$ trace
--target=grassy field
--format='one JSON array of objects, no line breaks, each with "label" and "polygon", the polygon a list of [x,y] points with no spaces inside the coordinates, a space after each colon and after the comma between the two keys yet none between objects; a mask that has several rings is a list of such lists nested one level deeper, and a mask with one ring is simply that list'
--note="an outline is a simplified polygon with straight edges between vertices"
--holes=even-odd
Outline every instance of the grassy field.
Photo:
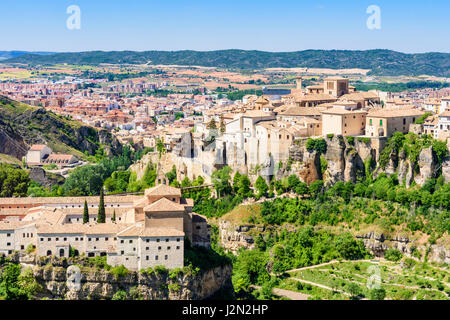
[{"label": "grassy field", "polygon": [[[288,276],[280,282],[280,288],[311,294],[314,299],[350,299],[351,285],[357,284],[360,292],[358,299],[369,299],[369,286],[377,276],[381,279],[380,286],[386,290],[386,299],[393,300],[450,300],[450,273],[447,265],[440,265],[418,262],[411,259],[405,259],[400,263],[383,260],[374,261],[336,262],[324,265],[306,268],[296,271],[288,272]],[[317,285],[309,284],[307,282],[313,283]]]}]

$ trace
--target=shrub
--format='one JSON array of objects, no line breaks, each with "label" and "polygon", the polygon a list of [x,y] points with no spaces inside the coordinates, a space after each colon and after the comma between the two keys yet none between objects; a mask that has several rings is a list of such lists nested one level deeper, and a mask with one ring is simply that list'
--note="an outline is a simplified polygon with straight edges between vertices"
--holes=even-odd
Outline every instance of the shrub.
[{"label": "shrub", "polygon": [[157,274],[166,274],[170,271],[164,266],[159,265],[154,267],[154,272]]},{"label": "shrub", "polygon": [[121,265],[120,266],[114,267],[113,266],[110,270],[111,274],[112,274],[117,278],[127,275],[129,272],[129,271],[125,266]]},{"label": "shrub", "polygon": [[399,261],[402,257],[402,253],[397,249],[389,248],[385,253],[385,259],[389,260],[390,261]]},{"label": "shrub", "polygon": [[370,300],[384,300],[386,296],[386,292],[385,289],[381,288],[378,289],[374,288],[369,291],[369,296]]},{"label": "shrub", "polygon": [[113,295],[112,300],[127,300],[127,293],[125,291],[121,290],[118,291]]}]

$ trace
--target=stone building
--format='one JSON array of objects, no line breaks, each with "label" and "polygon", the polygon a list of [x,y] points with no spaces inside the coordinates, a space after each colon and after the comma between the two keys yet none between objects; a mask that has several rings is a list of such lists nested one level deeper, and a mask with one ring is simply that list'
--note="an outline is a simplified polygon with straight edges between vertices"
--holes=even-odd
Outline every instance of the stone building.
[{"label": "stone building", "polygon": [[402,108],[394,109],[391,108],[387,109],[375,109],[368,112],[365,131],[365,135],[371,137],[390,137],[393,133],[397,131],[405,133],[409,131],[410,124],[413,124],[413,122],[425,113],[415,108]]},{"label": "stone building", "polygon": [[[9,255],[16,251],[25,250],[31,246],[35,247],[37,256],[49,256],[68,257],[72,254],[83,254],[89,257],[106,256],[108,264],[114,266],[123,265],[129,269],[136,270],[161,265],[170,268],[183,267],[184,257],[184,241],[189,240],[192,245],[210,247],[210,228],[205,217],[192,212],[193,200],[182,198],[180,189],[174,188],[164,184],[160,184],[153,188],[146,190],[144,196],[105,197],[105,205],[107,213],[107,223],[98,224],[94,215],[90,214],[89,223],[83,224],[81,214],[86,199],[90,208],[98,208],[98,197],[49,198],[47,203],[44,198],[38,199],[33,205],[30,198],[16,199],[2,199],[3,205],[13,203],[27,212],[20,221],[0,221],[0,254]],[[111,219],[115,212],[116,220]]]}]

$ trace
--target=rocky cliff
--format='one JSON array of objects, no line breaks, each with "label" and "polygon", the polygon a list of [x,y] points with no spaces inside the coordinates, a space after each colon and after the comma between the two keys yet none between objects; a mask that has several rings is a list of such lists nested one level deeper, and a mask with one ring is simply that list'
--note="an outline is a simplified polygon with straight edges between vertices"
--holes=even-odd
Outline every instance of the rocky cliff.
[{"label": "rocky cliff", "polygon": [[[414,182],[422,186],[428,178],[435,178],[441,166],[438,162],[432,147],[423,148],[414,162],[408,157],[403,149],[399,151],[393,150],[390,152],[388,160],[385,166],[381,167],[378,161],[380,154],[386,142],[381,139],[373,139],[371,140],[355,138],[350,140],[341,136],[325,137],[326,145],[326,151],[322,156],[326,163],[326,169],[322,175],[323,179],[327,184],[331,185],[339,181],[350,181],[355,182],[360,178],[364,178],[366,173],[366,166],[370,163],[376,164],[376,167],[370,170],[375,177],[382,173],[391,174],[397,173],[400,182],[405,184],[408,187]],[[321,175],[320,159],[316,151],[309,152],[306,148],[305,143],[293,144],[290,149],[290,159],[300,166],[293,165],[292,168],[297,168],[294,173],[298,175],[302,181],[309,183],[318,179]],[[442,173],[445,181],[450,182],[450,157],[447,157],[442,164]]]},{"label": "rocky cliff", "polygon": [[29,148],[32,144],[47,144],[56,152],[61,152],[74,153],[79,156],[86,151],[90,154],[94,154],[99,147],[103,145],[108,155],[115,155],[122,152],[122,147],[119,141],[106,130],[98,130],[92,127],[82,125],[78,122],[72,121],[48,111],[44,108],[34,107],[30,106],[14,101],[0,95],[0,153],[8,154],[20,160],[26,153]]},{"label": "rocky cliff", "polygon": [[[232,265],[227,265],[210,269],[206,271],[200,271],[194,274],[192,272],[172,274],[166,271],[141,272],[133,272],[129,271],[124,274],[115,274],[110,271],[93,267],[78,266],[80,271],[79,276],[72,274],[68,266],[72,264],[65,259],[49,258],[36,262],[31,254],[15,258],[24,266],[31,267],[35,278],[44,290],[39,294],[39,298],[74,300],[85,300],[112,299],[115,293],[122,291],[126,293],[128,299],[157,300],[199,300],[208,298],[220,291],[225,292],[232,295],[234,291],[231,283]],[[76,286],[77,282],[81,285]]]},{"label": "rocky cliff", "polygon": [[448,263],[450,262],[450,246],[448,242],[445,238],[438,243],[430,245],[419,240],[422,239],[413,239],[406,235],[396,235],[390,236],[380,232],[371,231],[365,233],[357,234],[356,238],[363,240],[366,248],[373,254],[378,257],[383,257],[386,250],[391,249],[389,248],[397,249],[408,257],[418,257],[414,255],[415,251],[419,252],[422,261],[426,257],[429,262]]}]

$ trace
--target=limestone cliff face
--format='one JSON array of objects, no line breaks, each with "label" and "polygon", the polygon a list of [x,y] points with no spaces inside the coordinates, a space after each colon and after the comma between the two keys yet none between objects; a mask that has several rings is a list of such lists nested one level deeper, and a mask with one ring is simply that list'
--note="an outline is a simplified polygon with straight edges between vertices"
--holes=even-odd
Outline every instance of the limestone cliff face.
[{"label": "limestone cliff face", "polygon": [[325,182],[328,184],[334,184],[339,181],[344,181],[345,161],[345,154],[346,146],[344,140],[342,136],[333,136],[332,140],[327,139],[327,150],[325,155],[324,155],[328,165],[326,170],[324,174]]},{"label": "limestone cliff face", "polygon": [[251,230],[254,230],[260,233],[264,231],[264,227],[258,227],[254,225],[238,225],[231,222],[230,221],[220,220],[219,225],[220,245],[226,250],[231,252],[235,254],[240,248],[250,249],[250,250],[255,248],[254,240],[252,236],[247,233]]},{"label": "limestone cliff face", "polygon": [[437,166],[438,164],[435,156],[432,150],[431,146],[422,150],[419,155],[418,160],[419,174],[415,176],[414,180],[418,185],[423,185],[427,179],[435,177]]},{"label": "limestone cliff face", "polygon": [[83,267],[81,273],[80,288],[72,288],[68,283],[68,279],[67,268],[56,266],[47,265],[45,266],[33,266],[33,272],[36,279],[46,291],[43,295],[51,299],[56,299],[60,298],[68,300],[107,299],[111,299],[117,291],[122,290],[126,292],[133,299],[156,300],[199,300],[207,298],[222,289],[228,290],[232,291],[231,277],[232,271],[232,266],[228,265],[211,269],[194,275],[179,275],[175,278],[170,278],[167,273],[162,273],[158,274],[154,272],[150,274],[133,272],[117,277],[109,272],[104,270],[85,270]]},{"label": "limestone cliff face", "polygon": [[443,162],[442,169],[442,173],[445,183],[449,183],[450,181],[450,157],[447,157]]},{"label": "limestone cliff face", "polygon": [[37,182],[46,188],[49,188],[56,184],[60,185],[64,183],[64,177],[60,175],[46,172],[45,170],[39,167],[34,167],[30,169],[29,178]]},{"label": "limestone cliff face", "polygon": [[293,144],[290,148],[290,157],[294,163],[292,167],[293,168],[292,172],[286,172],[282,169],[277,172],[276,177],[279,180],[284,177],[289,176],[291,173],[299,175],[300,180],[308,184],[313,182],[322,178],[320,163],[320,155],[315,151],[309,152],[303,145]]},{"label": "limestone cliff face", "polygon": [[385,251],[391,248],[397,249],[405,255],[409,257],[413,257],[413,250],[418,250],[421,254],[422,260],[428,250],[427,260],[431,262],[446,263],[450,262],[450,245],[444,241],[441,243],[430,245],[421,243],[404,235],[399,235],[389,236],[380,232],[372,231],[356,235],[356,238],[363,240],[366,248],[373,254],[378,257],[384,257]]}]

